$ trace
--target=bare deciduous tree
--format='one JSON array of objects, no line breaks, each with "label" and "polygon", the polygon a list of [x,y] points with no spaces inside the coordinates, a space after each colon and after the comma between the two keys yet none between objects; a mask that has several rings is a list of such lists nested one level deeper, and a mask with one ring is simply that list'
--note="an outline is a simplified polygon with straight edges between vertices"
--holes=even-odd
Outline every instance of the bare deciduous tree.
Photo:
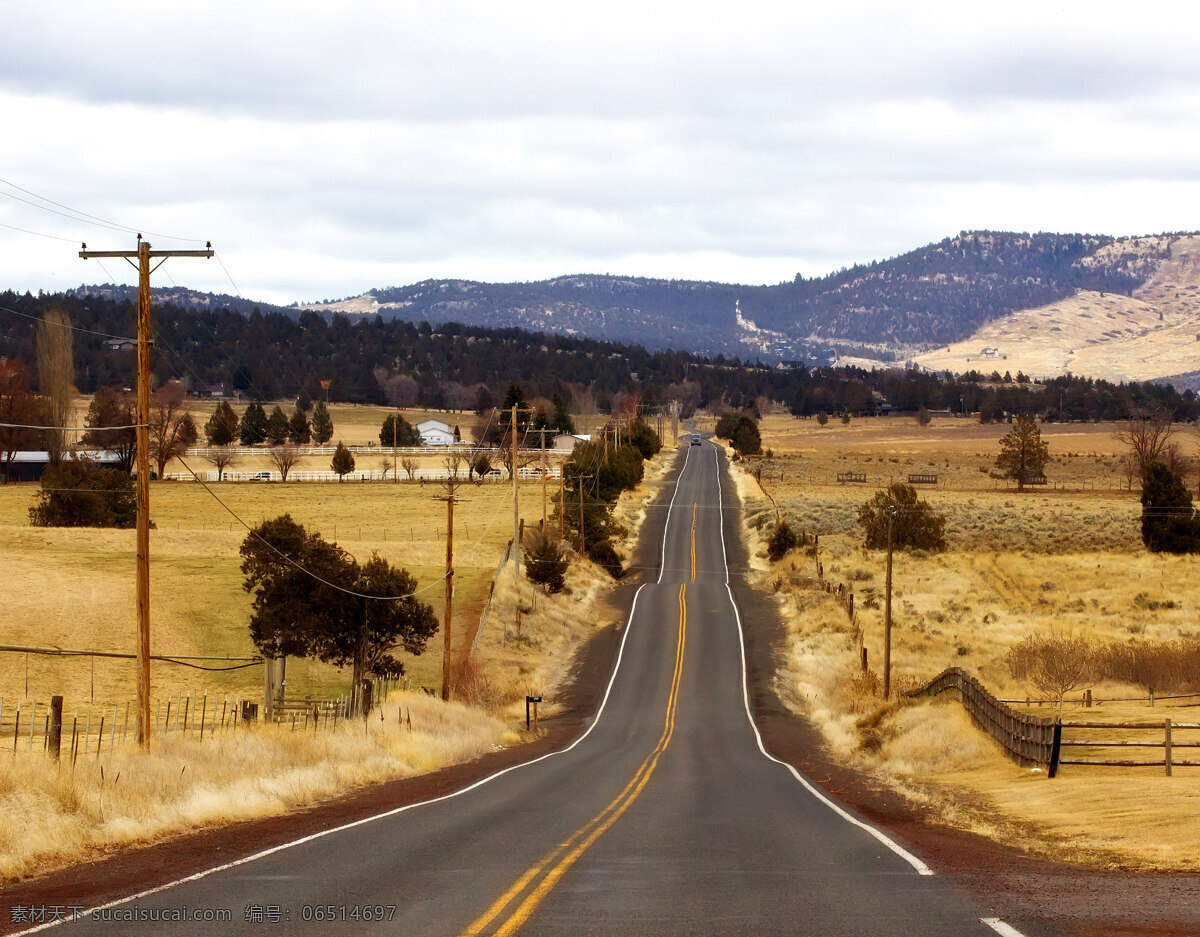
[{"label": "bare deciduous tree", "polygon": [[414,479],[416,471],[418,467],[418,463],[416,459],[412,457],[406,457],[400,460],[401,467],[405,472],[410,480]]},{"label": "bare deciduous tree", "polygon": [[228,446],[211,447],[203,458],[218,469],[218,480],[223,481],[224,471],[237,464],[239,457],[237,451]]},{"label": "bare deciduous tree", "polygon": [[152,396],[148,424],[151,456],[156,462],[158,478],[162,477],[167,463],[183,453],[197,441],[198,431],[191,415],[184,407],[184,391],[182,385],[173,382],[160,387]]},{"label": "bare deciduous tree", "polygon": [[33,425],[41,422],[39,402],[29,393],[29,375],[24,363],[17,359],[11,358],[0,362],[0,422],[14,424],[10,426],[0,426],[0,454],[3,458],[4,484],[8,483],[12,465],[16,452],[34,447],[38,434],[36,430],[23,428],[23,425]]},{"label": "bare deciduous tree", "polygon": [[300,457],[298,448],[290,445],[279,445],[271,448],[269,454],[270,462],[281,472],[281,481],[286,482],[290,471],[298,464]]},{"label": "bare deciduous tree", "polygon": [[1055,700],[1057,715],[1061,718],[1065,695],[1074,690],[1088,687],[1095,683],[1097,657],[1095,645],[1088,639],[1075,635],[1030,635],[1009,650],[1006,660],[1013,678],[1026,681]]},{"label": "bare deciduous tree", "polygon": [[450,452],[442,462],[447,471],[450,478],[456,479],[460,477],[460,473],[468,468],[469,456],[467,452]]},{"label": "bare deciduous tree", "polygon": [[383,480],[386,480],[393,467],[393,459],[385,456],[380,458],[379,463],[378,463],[382,472],[382,476]]},{"label": "bare deciduous tree", "polygon": [[46,310],[38,324],[36,353],[38,369],[38,382],[41,394],[45,401],[44,417],[48,425],[59,428],[43,432],[51,463],[57,464],[62,458],[67,446],[66,428],[71,412],[74,392],[73,381],[74,375],[73,344],[69,318],[62,308],[52,307]]},{"label": "bare deciduous tree", "polygon": [[1115,438],[1129,446],[1138,477],[1144,475],[1147,466],[1154,461],[1162,461],[1175,431],[1173,411],[1160,407],[1152,409],[1135,410],[1114,434]]}]

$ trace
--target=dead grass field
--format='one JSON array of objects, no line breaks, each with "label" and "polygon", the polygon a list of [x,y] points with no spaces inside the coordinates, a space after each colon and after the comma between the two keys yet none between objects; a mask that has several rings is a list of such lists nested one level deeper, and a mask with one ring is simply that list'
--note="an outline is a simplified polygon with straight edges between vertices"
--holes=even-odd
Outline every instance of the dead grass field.
[{"label": "dead grass field", "polygon": [[[0,564],[21,587],[12,593],[3,630],[5,643],[119,650],[131,647],[134,630],[134,531],[30,528],[27,512],[37,490],[35,485],[0,486]],[[198,484],[159,482],[152,486],[151,605],[154,653],[249,656],[254,653],[247,631],[251,597],[241,589],[238,549],[247,531]],[[431,497],[442,489],[433,484],[223,484],[213,489],[229,508],[251,525],[286,512],[364,560],[373,551],[407,568],[429,590],[423,597],[441,617],[443,593],[435,583],[444,572],[445,507]],[[457,620],[467,641],[466,623],[476,621],[497,560],[511,535],[511,489],[504,485],[469,486],[456,513]],[[121,704],[132,695],[132,664],[97,658],[93,695],[90,659],[29,658],[29,697],[45,700],[54,693],[64,693],[69,703]],[[190,689],[257,694],[262,678],[257,669],[211,674],[158,662],[151,668],[155,691],[169,694]],[[287,669],[290,692],[323,696],[345,692],[349,674],[316,662],[292,661]],[[405,656],[406,667],[415,685],[440,685],[440,637],[435,637],[422,657]],[[0,696],[10,701],[25,696],[25,662],[9,653],[0,660]],[[535,492],[540,516],[540,487],[526,482],[524,516],[532,518]]]},{"label": "dead grass field", "polygon": [[[784,478],[766,483],[785,515],[808,533],[819,533],[826,578],[853,586],[871,667],[881,668],[884,553],[863,550],[855,510],[876,488],[829,483],[830,471],[850,462],[879,485],[934,462],[951,486],[921,493],[947,516],[948,551],[943,554],[897,554],[893,571],[893,685],[904,687],[923,683],[951,665],[965,668],[1001,697],[1024,699],[1031,689],[1012,679],[1003,660],[1006,650],[1030,633],[1067,632],[1115,642],[1136,636],[1161,641],[1196,634],[1200,603],[1198,559],[1148,554],[1140,545],[1138,494],[1119,490],[1105,466],[1118,445],[1104,426],[1056,434],[1043,427],[1054,456],[1069,444],[1076,455],[1054,464],[1048,475],[1074,470],[1074,485],[1094,481],[1096,490],[1037,491],[995,490],[976,466],[994,458],[1001,429],[958,421],[939,421],[929,428],[892,418],[819,428],[814,422],[773,415],[763,422],[764,445],[774,448]],[[789,635],[786,662],[777,675],[782,696],[821,725],[833,754],[877,776],[957,824],[1042,853],[1079,861],[1151,868],[1200,868],[1200,770],[1183,768],[1167,779],[1160,769],[1066,767],[1055,781],[1010,762],[950,698],[883,707],[872,677],[862,677],[847,615],[835,599],[814,588],[815,559],[799,552],[768,565],[762,545],[775,513],[752,478],[740,479],[758,570],[751,575],[762,588],[775,593]],[[1067,718],[1200,721],[1200,706],[1154,707],[1143,701],[1067,711]],[[1146,688],[1107,682],[1093,688],[1097,697],[1146,697]]]}]

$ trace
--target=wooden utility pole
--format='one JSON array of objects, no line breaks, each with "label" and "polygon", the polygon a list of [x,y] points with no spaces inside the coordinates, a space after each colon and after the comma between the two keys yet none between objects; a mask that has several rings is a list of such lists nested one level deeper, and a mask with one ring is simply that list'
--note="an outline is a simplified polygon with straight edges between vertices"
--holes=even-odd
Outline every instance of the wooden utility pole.
[{"label": "wooden utility pole", "polygon": [[885,596],[885,630],[884,653],[884,684],[883,695],[885,702],[890,698],[891,633],[892,623],[891,605],[892,593],[893,539],[893,521],[895,517],[895,508],[892,504],[888,509],[888,527]]},{"label": "wooden utility pole", "polygon": [[149,440],[150,396],[149,385],[150,363],[150,291],[151,259],[163,258],[155,269],[171,257],[214,257],[210,242],[204,250],[152,250],[149,242],[143,240],[139,234],[137,251],[88,251],[85,243],[79,253],[79,258],[124,258],[139,271],[137,334],[137,426],[136,430],[137,592],[137,743],[144,749],[149,749],[151,733],[150,708],[149,530],[150,526],[149,487]]},{"label": "wooden utility pole", "polygon": [[565,503],[565,462],[560,465],[560,488],[559,511],[560,518],[559,527],[559,539],[562,540],[564,535]]},{"label": "wooden utility pole", "polygon": [[546,434],[547,430],[543,427],[541,430],[541,452],[542,474],[542,526],[544,531],[547,519],[547,471],[546,448]]},{"label": "wooden utility pole", "polygon": [[398,484],[397,452],[398,446],[398,433],[400,414],[398,407],[394,418],[393,429],[393,468],[394,484]]},{"label": "wooden utility pole", "polygon": [[511,472],[513,500],[513,575],[514,589],[519,590],[520,563],[519,518],[517,418],[518,408],[515,402],[512,407],[510,428],[512,433],[512,468]]},{"label": "wooden utility pole", "polygon": [[452,605],[454,589],[453,578],[453,509],[456,501],[463,500],[455,495],[456,477],[450,476],[447,480],[448,495],[434,496],[434,500],[445,501],[447,505],[447,533],[444,613],[443,632],[442,693],[442,700],[449,700],[451,695],[451,657]]}]

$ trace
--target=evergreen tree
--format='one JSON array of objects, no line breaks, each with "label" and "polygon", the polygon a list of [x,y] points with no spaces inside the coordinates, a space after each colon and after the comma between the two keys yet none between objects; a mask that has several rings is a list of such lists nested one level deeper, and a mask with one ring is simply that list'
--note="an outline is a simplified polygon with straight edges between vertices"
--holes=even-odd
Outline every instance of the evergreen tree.
[{"label": "evergreen tree", "polygon": [[240,422],[235,412],[227,401],[221,401],[213,415],[205,424],[205,434],[210,446],[224,446],[233,443],[238,436]]},{"label": "evergreen tree", "polygon": [[558,434],[575,434],[575,426],[567,408],[566,402],[561,395],[555,394],[553,398],[553,413],[551,420],[552,427]]},{"label": "evergreen tree", "polygon": [[339,475],[339,483],[343,481],[345,475],[355,470],[355,460],[353,455],[344,444],[340,440],[331,461],[331,469]]},{"label": "evergreen tree", "polygon": [[297,398],[297,406],[306,413],[313,409],[313,401],[311,396],[308,392],[306,388],[300,390],[300,394]]},{"label": "evergreen tree", "polygon": [[390,414],[383,422],[379,436],[381,445],[390,447],[394,446],[405,447],[417,446],[421,445],[421,438],[419,433],[403,416],[396,414]]},{"label": "evergreen tree", "polygon": [[1012,430],[1000,440],[1001,451],[994,462],[1007,478],[1017,481],[1019,491],[1032,480],[1042,478],[1048,458],[1048,444],[1041,438],[1040,429],[1032,417],[1022,416],[1017,418]]},{"label": "evergreen tree", "polygon": [[305,413],[297,404],[289,423],[288,437],[293,445],[306,445],[310,443],[312,438],[311,426]]},{"label": "evergreen tree", "polygon": [[858,521],[865,534],[865,546],[869,549],[886,549],[888,542],[889,513],[891,516],[892,542],[896,549],[923,549],[933,551],[945,550],[945,517],[937,512],[926,502],[920,500],[913,486],[897,482],[880,491],[858,508]]},{"label": "evergreen tree", "polygon": [[282,445],[287,442],[290,429],[289,421],[280,406],[276,405],[269,417],[266,431],[267,439],[272,446]]},{"label": "evergreen tree", "polygon": [[749,415],[741,415],[733,434],[731,445],[742,456],[762,454],[761,436],[756,422]]},{"label": "evergreen tree", "polygon": [[239,428],[239,440],[242,446],[252,446],[260,444],[266,440],[268,418],[262,405],[256,401],[249,404],[243,414]]},{"label": "evergreen tree", "polygon": [[1191,496],[1179,475],[1161,462],[1153,462],[1148,465],[1143,477],[1141,530],[1143,542],[1149,551],[1181,554],[1200,552],[1200,519],[1193,508]]},{"label": "evergreen tree", "polygon": [[312,433],[313,441],[318,445],[323,445],[333,437],[334,425],[326,404],[322,401],[318,401],[313,409],[312,426]]},{"label": "evergreen tree", "polygon": [[[255,647],[264,654],[311,657],[339,666],[355,663],[354,681],[373,675],[394,676],[403,673],[403,666],[390,652],[398,647],[411,654],[420,654],[429,638],[437,632],[438,622],[431,608],[412,596],[418,583],[405,569],[394,567],[376,554],[363,564],[294,521],[288,514],[264,522],[245,539],[240,549],[245,590],[254,594],[250,630]],[[365,601],[343,590],[353,590],[390,598],[386,601]]]}]

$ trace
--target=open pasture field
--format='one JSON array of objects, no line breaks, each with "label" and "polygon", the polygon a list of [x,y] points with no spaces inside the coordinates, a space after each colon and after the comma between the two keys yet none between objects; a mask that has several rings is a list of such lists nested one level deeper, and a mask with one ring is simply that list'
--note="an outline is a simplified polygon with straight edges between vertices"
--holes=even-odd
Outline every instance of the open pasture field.
[{"label": "open pasture field", "polygon": [[[999,450],[999,440],[1012,428],[1006,424],[981,424],[972,418],[940,417],[921,427],[912,416],[895,415],[853,419],[848,425],[833,417],[824,428],[814,418],[800,419],[783,413],[765,415],[760,425],[764,446],[776,454],[767,473],[784,471],[787,484],[835,485],[838,472],[861,472],[867,474],[868,484],[886,485],[889,480],[905,480],[908,474],[938,474],[940,488],[1004,491],[1010,483],[989,477]],[[1114,435],[1119,426],[1112,423],[1045,423],[1039,428],[1049,445],[1051,461],[1046,470],[1049,485],[1084,490],[1112,488],[1128,490],[1129,481],[1121,460],[1126,448]],[[1188,427],[1175,436],[1187,455],[1200,448],[1200,438]]]},{"label": "open pasture field", "polygon": [[[0,486],[0,564],[9,587],[2,642],[107,650],[132,650],[135,626],[134,532],[92,529],[42,529],[29,526],[28,511],[38,489],[32,484]],[[248,656],[255,653],[247,632],[251,597],[243,591],[238,549],[247,532],[201,485],[158,481],[152,485],[151,600],[153,653]],[[442,617],[445,548],[445,505],[432,499],[440,486],[390,483],[220,484],[211,487],[229,509],[251,525],[285,512],[363,560],[374,551],[407,568],[428,591],[422,597]],[[463,487],[464,502],[456,506],[456,650],[462,651],[472,635],[497,562],[511,534],[511,487],[505,484]],[[29,657],[27,692],[25,656],[7,653],[0,658],[0,696],[11,702],[27,695],[42,701],[59,692],[71,703],[120,704],[133,696],[133,663],[99,658],[85,658]],[[151,673],[156,695],[190,690],[261,695],[261,667],[210,673],[155,661]],[[349,674],[321,663],[291,660],[288,666],[288,695],[338,695],[348,690]],[[404,660],[414,685],[440,686],[441,635],[437,635],[424,655]],[[540,519],[540,484],[522,483],[522,514],[532,522]]]},{"label": "open pasture field", "polygon": [[[852,588],[872,674],[862,675],[852,626],[842,605],[815,586],[816,559],[800,550],[771,565],[762,547],[776,516],[770,502],[747,475],[740,480],[760,586],[775,593],[789,633],[777,680],[783,698],[819,723],[833,754],[874,774],[955,824],[1062,858],[1160,868],[1197,868],[1200,828],[1193,817],[1200,792],[1200,769],[1181,768],[1169,779],[1161,769],[1066,767],[1055,781],[1008,760],[948,694],[934,701],[882,703],[884,552],[864,550],[855,512],[887,479],[887,465],[922,473],[931,460],[951,478],[948,486],[918,492],[947,518],[945,554],[896,553],[893,574],[892,687],[920,686],[949,666],[963,667],[999,697],[1021,700],[1039,693],[1009,674],[1005,653],[1029,634],[1075,634],[1117,644],[1131,639],[1172,640],[1200,633],[1200,558],[1149,554],[1141,544],[1139,494],[1104,485],[1063,490],[994,490],[974,466],[993,461],[1003,429],[947,419],[922,428],[911,419],[863,420],[820,428],[814,422],[772,415],[763,422],[763,445],[774,449],[783,480],[766,478],[766,487],[787,519],[809,534],[818,533],[825,578]],[[1109,681],[1093,686],[1094,695],[1106,701],[1090,709],[1068,704],[1064,719],[1200,722],[1200,698],[1148,704],[1146,687]],[[1077,467],[1120,455],[1110,427],[1052,434],[1042,427],[1053,457],[1072,439]],[[819,478],[846,458],[869,477],[867,485],[841,485]],[[978,488],[956,487],[953,479],[977,477]],[[1051,708],[1034,706],[1031,712],[1050,716]],[[1111,702],[1122,697],[1141,697],[1141,702]],[[1160,757],[1152,748],[1138,757]]]}]

